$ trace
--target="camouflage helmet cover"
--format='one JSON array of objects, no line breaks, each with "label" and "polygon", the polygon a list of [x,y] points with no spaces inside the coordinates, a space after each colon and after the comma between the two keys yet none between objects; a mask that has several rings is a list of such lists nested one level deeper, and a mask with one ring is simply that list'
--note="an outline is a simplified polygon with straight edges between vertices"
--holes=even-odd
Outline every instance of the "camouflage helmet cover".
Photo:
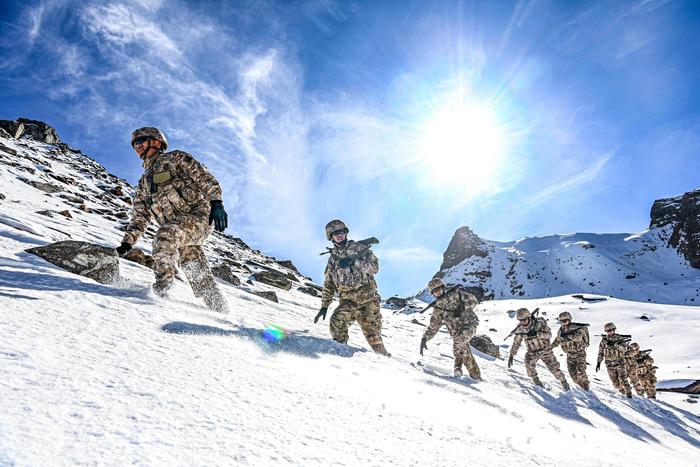
[{"label": "camouflage helmet cover", "polygon": [[610,322],[604,325],[604,331],[616,330],[616,327],[614,323]]},{"label": "camouflage helmet cover", "polygon": [[572,319],[571,314],[567,311],[563,311],[565,312],[561,312],[558,317],[559,320],[566,319],[570,320]]},{"label": "camouflage helmet cover", "polygon": [[529,319],[531,315],[530,316],[530,311],[526,308],[521,308],[517,310],[516,315],[517,319],[520,320]]},{"label": "camouflage helmet cover", "polygon": [[344,229],[346,232],[350,232],[348,228],[344,222],[338,219],[336,219],[329,222],[328,223],[325,228],[326,237],[329,242],[332,238],[331,234],[336,231]]},{"label": "camouflage helmet cover", "polygon": [[634,350],[635,351],[639,351],[640,349],[640,347],[638,343],[634,342],[629,345],[630,349]]},{"label": "camouflage helmet cover", "polygon": [[440,287],[445,287],[445,283],[439,278],[434,278],[429,281],[428,286],[429,291],[433,292],[432,291]]},{"label": "camouflage helmet cover", "polygon": [[160,141],[163,145],[162,149],[167,151],[168,144],[167,140],[164,134],[158,128],[152,127],[143,127],[136,130],[132,133],[131,142],[132,147],[135,140],[140,137],[147,136],[153,139]]}]

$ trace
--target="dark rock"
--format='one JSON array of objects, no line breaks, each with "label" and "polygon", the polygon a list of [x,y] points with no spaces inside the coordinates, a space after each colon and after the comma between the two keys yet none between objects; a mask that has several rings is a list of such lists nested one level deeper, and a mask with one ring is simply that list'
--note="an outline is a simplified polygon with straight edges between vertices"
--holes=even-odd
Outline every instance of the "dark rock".
[{"label": "dark rock", "polygon": [[650,321],[650,318],[648,316],[644,315],[641,315],[639,319],[646,321]]},{"label": "dark rock", "polygon": [[409,304],[408,303],[407,299],[401,298],[397,296],[392,296],[394,297],[391,297],[385,301],[385,306],[390,309],[400,309],[405,307]]},{"label": "dark rock", "polygon": [[490,297],[486,297],[484,289],[480,286],[462,286],[461,289],[468,293],[469,293],[475,296],[479,302],[486,300],[493,298],[492,294]]},{"label": "dark rock", "polygon": [[27,249],[26,251],[36,255],[70,272],[90,278],[104,284],[112,284],[120,280],[118,256],[114,249],[86,242],[69,240],[55,243],[44,246]]},{"label": "dark rock", "polygon": [[67,218],[68,219],[72,219],[73,217],[70,212],[71,211],[65,210],[61,211],[60,211],[57,213]]},{"label": "dark rock", "polygon": [[7,138],[12,138],[13,136],[3,128],[1,126],[0,129],[0,137]]},{"label": "dark rock", "polygon": [[252,293],[257,296],[259,296],[268,300],[272,301],[276,303],[280,303],[275,292],[273,291],[253,291]]},{"label": "dark rock", "polygon": [[634,279],[639,276],[638,275],[636,272],[632,272],[634,273],[630,273],[625,276],[625,279]]},{"label": "dark rock", "polygon": [[305,282],[305,285],[309,287],[311,287],[321,292],[323,291],[323,287],[316,284],[312,282]]},{"label": "dark rock", "polygon": [[481,352],[485,354],[490,355],[496,358],[500,358],[500,352],[499,347],[495,345],[489,337],[485,335],[475,335],[470,341],[470,345]]},{"label": "dark rock", "polygon": [[17,155],[17,151],[2,144],[0,144],[0,150],[8,154],[16,156]]},{"label": "dark rock", "polygon": [[92,212],[91,208],[87,207],[86,204],[82,203],[78,208],[80,210],[85,212],[90,213]]},{"label": "dark rock", "polygon": [[6,198],[4,194],[0,193],[0,200],[5,200]]},{"label": "dark rock", "polygon": [[452,267],[473,256],[483,257],[487,257],[487,247],[480,238],[468,227],[464,226],[457,229],[450,242],[447,249],[443,255],[443,262],[439,269],[443,271]]},{"label": "dark rock", "polygon": [[493,328],[489,328],[489,331],[492,332],[497,332],[497,329]]},{"label": "dark rock", "polygon": [[24,118],[17,119],[18,127],[14,138],[28,137],[34,140],[44,142],[48,144],[60,144],[61,142],[56,130],[52,127],[43,122]]},{"label": "dark rock", "polygon": [[317,297],[319,296],[319,292],[314,288],[310,287],[298,287],[298,289],[297,290],[301,292],[312,296]]},{"label": "dark rock", "polygon": [[52,218],[53,216],[53,212],[49,210],[43,210],[39,211],[36,211],[36,214],[38,214]]},{"label": "dark rock", "polygon": [[124,196],[124,193],[121,186],[117,186],[109,190],[110,193],[116,196],[121,197],[119,196]]},{"label": "dark rock", "polygon": [[59,186],[48,183],[41,182],[32,180],[29,180],[25,178],[19,178],[19,180],[29,185],[46,193],[52,194],[57,193],[63,191],[63,188],[59,187]]},{"label": "dark rock", "polygon": [[133,249],[122,257],[126,260],[137,263],[152,269],[153,263],[152,256],[145,253],[139,249]]},{"label": "dark rock", "polygon": [[668,245],[678,250],[689,262],[693,268],[700,268],[700,188],[676,197],[657,200],[652,204],[650,228],[667,226],[672,225],[672,231],[668,241]]},{"label": "dark rock", "polygon": [[21,136],[21,132],[18,136],[18,130],[20,126],[18,122],[10,120],[0,120],[0,127],[8,134],[13,138],[18,138]]},{"label": "dark rock", "polygon": [[279,272],[274,270],[266,270],[268,269],[255,273],[253,276],[256,281],[260,282],[276,287],[286,290],[291,290],[291,282],[284,273]]},{"label": "dark rock", "polygon": [[223,280],[226,282],[235,286],[240,286],[241,284],[240,278],[234,274],[229,266],[225,264],[220,264],[211,268],[214,276]]},{"label": "dark rock", "polygon": [[277,263],[282,266],[288,269],[289,269],[297,274],[301,274],[295,266],[290,260],[278,260]]}]

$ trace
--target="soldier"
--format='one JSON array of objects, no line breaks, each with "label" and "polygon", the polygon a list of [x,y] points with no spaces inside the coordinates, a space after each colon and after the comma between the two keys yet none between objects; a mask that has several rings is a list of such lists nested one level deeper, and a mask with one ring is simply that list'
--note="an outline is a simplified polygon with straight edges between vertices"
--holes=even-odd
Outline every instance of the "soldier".
[{"label": "soldier", "polygon": [[368,343],[375,352],[388,356],[381,335],[382,317],[380,311],[380,298],[374,276],[378,271],[378,260],[369,246],[347,239],[349,228],[340,220],[332,220],[325,226],[326,238],[334,244],[326,267],[322,297],[322,307],[314,319],[315,324],[321,318],[325,319],[328,307],[337,291],[340,303],[330,318],[330,329],[333,340],[346,344],[348,340],[348,328],[357,320]]},{"label": "soldier", "polygon": [[153,240],[153,270],[155,274],[154,292],[160,296],[165,296],[172,285],[176,272],[176,262],[183,269],[195,295],[202,298],[208,307],[218,312],[229,312],[226,300],[216,285],[202,247],[213,228],[222,232],[227,226],[227,215],[223,207],[220,184],[202,165],[185,152],[176,150],[167,152],[168,143],[163,133],[157,128],[145,127],[134,130],[131,140],[132,147],[143,161],[144,173],[139,181],[133,201],[133,214],[120,246],[116,250],[120,256],[127,254],[153,218],[160,226]]},{"label": "soldier", "polygon": [[512,345],[508,362],[508,368],[512,366],[514,358],[523,340],[525,340],[527,350],[524,359],[527,372],[537,386],[544,387],[538,376],[536,368],[537,361],[541,359],[556,379],[560,381],[565,391],[570,389],[564,374],[560,369],[560,364],[556,359],[550,346],[551,331],[546,322],[543,318],[532,319],[528,308],[521,308],[517,310],[517,318],[520,324],[516,329],[514,341]]},{"label": "soldier", "polygon": [[639,378],[639,382],[645,391],[648,398],[652,399],[656,399],[656,385],[657,379],[655,375],[656,366],[654,366],[654,359],[647,353],[650,351],[640,351],[636,359],[637,371]]},{"label": "soldier", "polygon": [[625,353],[627,349],[626,343],[630,337],[619,335],[615,333],[616,329],[614,323],[608,323],[604,325],[604,329],[607,335],[603,337],[599,346],[599,350],[596,368],[596,372],[599,371],[601,363],[604,358],[608,374],[614,386],[621,394],[625,394],[628,398],[632,398],[631,389],[628,380],[625,361]]},{"label": "soldier", "polygon": [[575,323],[571,322],[572,318],[569,312],[565,311],[560,313],[558,318],[561,325],[558,331],[557,336],[551,345],[552,350],[559,344],[566,354],[566,360],[568,371],[573,381],[586,391],[589,391],[589,381],[586,374],[586,348],[589,344],[589,336],[587,324]]},{"label": "soldier", "polygon": [[639,396],[644,396],[644,390],[640,382],[638,372],[636,360],[640,352],[640,348],[638,343],[631,343],[625,354],[625,361],[628,377],[631,385]]},{"label": "soldier", "polygon": [[453,340],[454,368],[454,376],[459,377],[463,375],[461,364],[465,365],[471,378],[482,381],[480,370],[470,349],[470,341],[476,331],[479,321],[473,309],[479,303],[474,295],[465,292],[456,287],[446,291],[445,283],[440,278],[434,278],[429,282],[428,287],[435,299],[430,323],[423,336],[420,345],[420,354],[423,355],[423,350],[427,348],[426,342],[433,338],[443,324],[446,325]]}]

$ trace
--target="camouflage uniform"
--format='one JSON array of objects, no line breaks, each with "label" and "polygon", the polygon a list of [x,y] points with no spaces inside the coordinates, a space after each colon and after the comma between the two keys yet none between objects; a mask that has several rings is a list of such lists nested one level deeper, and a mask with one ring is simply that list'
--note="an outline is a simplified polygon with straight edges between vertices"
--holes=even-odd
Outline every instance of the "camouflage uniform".
[{"label": "camouflage uniform", "polygon": [[628,346],[615,334],[611,336],[604,336],[600,342],[597,362],[598,366],[604,359],[608,374],[613,385],[620,393],[624,394],[628,397],[632,396],[626,368],[625,355]]},{"label": "camouflage uniform", "polygon": [[210,308],[223,312],[229,311],[226,301],[216,285],[204,253],[202,246],[214,228],[209,225],[210,201],[221,200],[221,189],[215,178],[198,162],[184,151],[159,152],[143,161],[145,171],[138,184],[133,201],[133,214],[122,241],[133,245],[145,230],[152,218],[160,225],[153,241],[153,268],[156,279],[153,290],[162,295],[171,287],[176,273],[176,263],[179,255],[179,262],[196,296],[201,297]]},{"label": "camouflage uniform", "polygon": [[537,385],[543,386],[538,376],[536,368],[537,361],[541,359],[548,369],[563,385],[567,390],[568,386],[564,373],[560,370],[560,365],[550,347],[551,331],[544,318],[531,319],[527,325],[520,324],[517,329],[512,347],[509,355],[514,358],[524,339],[527,349],[524,360],[527,373]]},{"label": "camouflage uniform", "polygon": [[551,345],[551,348],[561,345],[562,350],[566,353],[566,361],[568,371],[573,381],[585,390],[589,391],[589,382],[586,372],[586,348],[589,344],[589,335],[587,326],[571,323],[565,328],[561,325],[558,331],[557,336]]},{"label": "camouflage uniform", "polygon": [[644,392],[643,386],[641,385],[638,372],[636,360],[639,355],[639,351],[632,348],[629,348],[625,353],[625,363],[628,376],[631,385],[639,396],[643,396]]},{"label": "camouflage uniform", "polygon": [[640,352],[636,360],[637,370],[639,377],[639,381],[644,390],[648,398],[656,399],[656,385],[657,379],[655,375],[655,371],[656,367],[653,365],[654,361],[652,357],[646,353]]},{"label": "camouflage uniform", "polygon": [[478,303],[476,296],[455,288],[443,293],[443,294],[435,300],[434,308],[429,325],[424,334],[425,341],[432,339],[443,324],[445,324],[453,340],[454,368],[456,376],[460,374],[462,365],[465,365],[469,374],[473,379],[481,380],[480,370],[470,348],[470,341],[476,331],[479,321],[473,310]]},{"label": "camouflage uniform", "polygon": [[[367,341],[374,351],[381,354],[387,354],[381,335],[382,319],[380,311],[380,298],[374,276],[379,271],[378,260],[369,247],[348,239],[344,244],[334,244],[324,274],[324,283],[322,295],[322,307],[326,308],[331,304],[336,291],[340,302],[330,318],[330,329],[333,339],[342,343],[348,343],[348,330],[354,321],[358,322]],[[339,263],[341,259],[356,258],[348,267],[341,267]]]}]

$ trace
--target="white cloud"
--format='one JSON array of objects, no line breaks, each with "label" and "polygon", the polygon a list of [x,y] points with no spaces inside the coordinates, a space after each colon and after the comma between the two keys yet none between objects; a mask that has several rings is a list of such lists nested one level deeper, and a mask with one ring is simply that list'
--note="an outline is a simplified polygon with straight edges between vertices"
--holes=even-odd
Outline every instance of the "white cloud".
[{"label": "white cloud", "polygon": [[416,247],[398,248],[393,248],[381,249],[381,254],[382,258],[398,262],[429,262],[434,263],[442,260],[442,254],[422,246],[414,246]]}]

